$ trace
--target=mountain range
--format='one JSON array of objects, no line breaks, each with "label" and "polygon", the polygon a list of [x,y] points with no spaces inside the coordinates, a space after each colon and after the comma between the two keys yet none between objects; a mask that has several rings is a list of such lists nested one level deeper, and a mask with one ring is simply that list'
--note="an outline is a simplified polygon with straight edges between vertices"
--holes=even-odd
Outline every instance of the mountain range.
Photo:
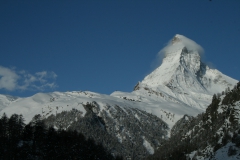
[{"label": "mountain range", "polygon": [[85,91],[38,93],[29,97],[15,97],[7,95],[0,95],[0,115],[5,113],[9,116],[16,113],[22,114],[25,119],[25,123],[29,123],[35,115],[40,115],[41,119],[44,120],[47,126],[52,126],[56,129],[73,130],[83,133],[86,137],[94,139],[98,143],[102,143],[105,148],[114,155],[122,155],[139,159],[145,158],[147,155],[152,154],[161,146],[162,142],[171,137],[171,130],[177,122],[181,121],[183,117],[193,117],[204,112],[212,101],[212,96],[227,91],[227,92],[234,88],[238,81],[226,75],[215,69],[211,69],[209,66],[202,62],[201,57],[203,53],[203,49],[195,42],[182,35],[176,34],[166,47],[160,51],[163,57],[162,64],[141,81],[137,83],[132,92],[126,92],[116,91],[109,95]]}]

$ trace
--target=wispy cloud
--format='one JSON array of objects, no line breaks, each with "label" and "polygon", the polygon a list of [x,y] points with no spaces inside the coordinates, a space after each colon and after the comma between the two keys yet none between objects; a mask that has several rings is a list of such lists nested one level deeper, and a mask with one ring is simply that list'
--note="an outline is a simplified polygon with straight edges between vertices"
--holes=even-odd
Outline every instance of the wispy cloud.
[{"label": "wispy cloud", "polygon": [[[182,49],[184,48],[182,47],[186,47],[188,51],[197,51],[199,53],[201,60],[204,54],[204,49],[198,44],[194,41],[182,35],[177,34],[170,40],[169,40],[165,47],[159,51],[157,55],[155,60],[154,61],[151,65],[152,68],[155,69],[161,65],[162,61],[167,55],[168,53],[172,53]],[[173,41],[173,40],[176,36],[178,39],[174,44]]]},{"label": "wispy cloud", "polygon": [[0,66],[0,89],[5,89],[11,91],[15,89],[16,89],[17,85],[17,82],[20,77],[15,73],[15,71],[8,68],[7,68]]},{"label": "wispy cloud", "polygon": [[20,90],[40,90],[42,91],[46,89],[58,87],[57,86],[55,82],[55,81],[57,77],[57,74],[53,72],[43,71],[32,74],[25,70],[17,71],[17,70],[13,68],[9,68],[1,66],[0,67],[0,89],[4,89],[9,91]]}]

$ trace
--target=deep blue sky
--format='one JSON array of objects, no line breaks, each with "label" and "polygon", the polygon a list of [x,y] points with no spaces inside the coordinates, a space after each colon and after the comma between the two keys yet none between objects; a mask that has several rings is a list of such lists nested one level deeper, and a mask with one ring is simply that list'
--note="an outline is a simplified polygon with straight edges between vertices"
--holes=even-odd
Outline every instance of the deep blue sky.
[{"label": "deep blue sky", "polygon": [[[2,87],[0,86],[0,94],[8,94],[20,96],[28,96],[38,92],[66,91],[81,90],[88,90],[105,94],[109,94],[116,90],[127,91],[131,91],[136,83],[141,80],[154,69],[152,65],[156,58],[157,54],[176,33],[181,34],[195,41],[205,49],[205,53],[204,60],[225,74],[239,80],[240,76],[240,0],[168,0],[162,1],[158,0],[146,1],[108,0],[100,1],[82,0],[70,1],[66,0],[52,1],[48,0],[34,1],[9,1],[0,1],[0,59]],[[50,89],[50,83],[59,86],[55,88]],[[8,84],[11,79],[13,79],[12,83]],[[5,88],[4,85],[10,85]],[[33,80],[29,80],[32,76]]]}]

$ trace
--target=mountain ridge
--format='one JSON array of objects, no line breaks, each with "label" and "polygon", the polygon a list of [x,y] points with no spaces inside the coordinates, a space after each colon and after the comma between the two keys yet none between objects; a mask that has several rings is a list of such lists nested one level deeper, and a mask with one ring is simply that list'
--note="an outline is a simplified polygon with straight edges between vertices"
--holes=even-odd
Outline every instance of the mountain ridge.
[{"label": "mountain ridge", "polygon": [[[176,121],[184,115],[188,114],[193,116],[204,111],[207,106],[211,101],[212,94],[221,92],[227,88],[232,88],[237,81],[223,74],[215,69],[210,69],[208,66],[201,62],[201,55],[203,51],[200,45],[184,36],[177,34],[162,51],[164,51],[165,57],[161,65],[151,73],[148,75],[136,86],[134,91],[130,93],[122,92],[114,92],[109,95],[105,95],[92,92],[84,91],[67,92],[39,93],[31,97],[21,98],[13,98],[12,101],[7,100],[3,94],[0,98],[0,113],[5,112],[11,114],[19,110],[17,108],[18,105],[23,106],[22,111],[18,112],[26,115],[28,123],[33,115],[39,113],[43,114],[44,106],[51,106],[53,99],[57,100],[59,97],[59,101],[55,106],[59,106],[63,105],[62,110],[69,110],[70,106],[77,108],[84,113],[86,112],[84,108],[80,108],[80,103],[85,103],[94,101],[99,102],[103,105],[106,104],[124,106],[130,106],[133,108],[137,108],[156,115],[161,118],[164,111],[176,116],[168,122],[171,128]],[[52,110],[56,113],[56,109],[50,109]],[[68,101],[72,100],[73,104]]]},{"label": "mountain ridge", "polygon": [[[129,93],[127,92],[116,91],[108,95],[87,91],[57,92],[47,93],[38,93],[32,96],[23,98],[16,98],[4,95],[0,95],[0,114],[6,113],[8,116],[17,113],[23,115],[26,123],[30,122],[34,116],[39,114],[44,119],[53,119],[48,123],[58,128],[60,127],[57,122],[64,118],[57,119],[66,112],[67,115],[73,115],[72,110],[78,110],[81,114],[82,119],[76,122],[83,123],[89,127],[89,121],[94,123],[97,129],[101,129],[103,125],[110,126],[111,130],[103,129],[102,133],[110,134],[111,134],[114,143],[117,142],[120,148],[125,139],[130,149],[133,144],[141,145],[137,142],[140,138],[142,143],[141,152],[146,149],[145,155],[154,153],[161,143],[162,140],[170,137],[170,131],[177,121],[186,115],[191,116],[195,116],[200,113],[204,112],[207,107],[211,102],[213,94],[222,92],[223,90],[233,88],[237,81],[223,74],[219,71],[215,69],[211,69],[201,61],[201,56],[203,49],[195,42],[181,35],[176,35],[163,50],[165,55],[162,64],[135,86],[133,91]],[[73,128],[80,125],[73,122],[73,118],[80,119],[76,116],[66,120],[66,127],[63,129]],[[105,144],[112,153],[131,153],[119,148],[119,152]],[[157,135],[157,128],[161,128],[161,138],[154,138],[153,133]],[[146,122],[151,127],[139,127],[138,123]],[[89,104],[95,104],[90,110],[85,107]],[[122,119],[129,118],[132,123],[127,123]],[[134,130],[137,130],[139,135],[135,135]],[[90,112],[94,116],[87,117]],[[88,128],[90,133],[94,128]],[[99,139],[94,136],[95,140],[99,142]],[[138,140],[131,138],[136,136]],[[95,123],[96,120],[102,123]],[[150,129],[152,133],[148,133]],[[107,136],[103,134],[103,138]]]}]

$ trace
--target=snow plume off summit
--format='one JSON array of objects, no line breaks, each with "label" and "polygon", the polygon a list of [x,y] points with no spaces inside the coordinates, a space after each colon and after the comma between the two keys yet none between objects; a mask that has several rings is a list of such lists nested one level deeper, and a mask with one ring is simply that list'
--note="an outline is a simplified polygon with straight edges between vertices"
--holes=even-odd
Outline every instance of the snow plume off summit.
[{"label": "snow plume off summit", "polygon": [[199,53],[199,55],[203,55],[204,51],[204,49],[198,44],[192,40],[182,35],[176,34],[167,44],[164,48],[160,50],[157,56],[157,64],[155,65],[159,66],[162,62],[163,58],[164,58],[168,55],[167,54],[176,52],[177,51],[184,48],[185,47],[190,51],[195,51]]},{"label": "snow plume off summit", "polygon": [[183,49],[185,47],[190,51],[196,51],[200,54],[203,54],[204,53],[204,49],[202,47],[192,40],[182,35],[176,34],[174,38],[168,42],[168,45],[161,50],[160,53],[162,53],[162,51],[165,55],[166,57],[166,54],[170,53],[175,52],[180,49]]}]

